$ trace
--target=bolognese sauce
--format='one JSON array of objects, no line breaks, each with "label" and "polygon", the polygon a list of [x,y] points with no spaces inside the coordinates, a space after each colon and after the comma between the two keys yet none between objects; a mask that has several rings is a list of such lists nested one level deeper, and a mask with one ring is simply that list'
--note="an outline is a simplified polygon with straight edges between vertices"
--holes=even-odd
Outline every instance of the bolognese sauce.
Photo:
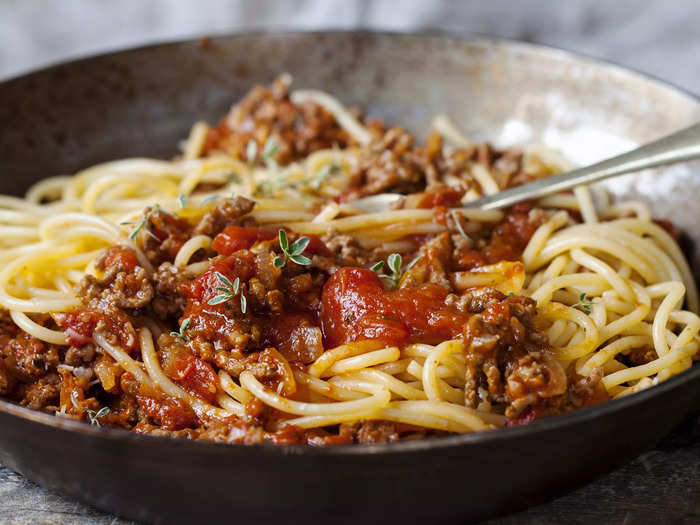
[{"label": "bolognese sauce", "polygon": [[[488,144],[447,145],[442,134],[433,131],[422,146],[407,131],[352,112],[339,116],[329,107],[291,97],[288,77],[281,77],[270,87],[256,87],[201,139],[196,157],[210,159],[212,164],[180,179],[179,211],[153,203],[125,225],[129,237],[101,251],[73,287],[74,303],[50,313],[2,313],[0,320],[0,394],[32,408],[143,433],[227,442],[324,445],[381,442],[523,424],[609,399],[644,379],[605,384],[606,375],[657,361],[660,353],[639,335],[613,359],[596,357],[593,337],[607,325],[600,302],[589,301],[587,294],[607,287],[593,270],[612,263],[609,256],[590,264],[586,253],[552,252],[550,271],[532,276],[544,248],[531,245],[565,224],[574,228],[582,217],[522,203],[501,212],[454,212],[457,207],[490,186],[493,192],[551,174],[554,170],[548,162],[530,163],[519,149],[498,151]],[[362,209],[367,197],[389,192],[401,195],[384,214]],[[620,306],[614,320],[639,309],[643,320],[652,303],[642,297],[630,307]],[[584,285],[544,286],[570,269]],[[560,321],[546,322],[558,307],[550,299],[564,303]],[[287,204],[280,195],[309,204],[301,210]],[[318,164],[310,177],[298,163]],[[232,184],[248,192],[223,194]],[[615,284],[623,295],[640,291]],[[429,408],[425,415],[417,413],[415,402]],[[631,276],[634,260],[620,270]],[[58,283],[66,288],[74,272]],[[485,183],[478,169],[489,173]],[[648,235],[663,235],[648,227]]]}]

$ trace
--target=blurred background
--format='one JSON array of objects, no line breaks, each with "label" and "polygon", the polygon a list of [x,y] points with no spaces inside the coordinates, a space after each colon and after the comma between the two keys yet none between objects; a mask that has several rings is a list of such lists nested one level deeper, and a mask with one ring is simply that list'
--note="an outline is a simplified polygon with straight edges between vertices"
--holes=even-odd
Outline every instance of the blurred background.
[{"label": "blurred background", "polygon": [[700,0],[579,0],[575,1],[531,0],[262,0],[0,0],[0,78],[7,78],[54,62],[120,48],[189,37],[259,28],[281,28],[304,29],[364,27],[403,30],[438,28],[500,36],[553,45],[607,59],[660,77],[695,93],[700,93]]}]

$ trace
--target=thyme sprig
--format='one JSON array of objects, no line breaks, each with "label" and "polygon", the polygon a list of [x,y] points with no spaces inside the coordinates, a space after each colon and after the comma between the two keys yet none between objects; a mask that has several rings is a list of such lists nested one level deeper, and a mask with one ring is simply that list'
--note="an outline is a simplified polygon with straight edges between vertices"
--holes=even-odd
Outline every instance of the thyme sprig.
[{"label": "thyme sprig", "polygon": [[299,265],[306,266],[311,264],[311,259],[303,255],[302,255],[310,242],[310,238],[306,236],[301,237],[291,244],[289,244],[287,235],[285,230],[280,229],[278,233],[280,247],[284,255],[275,257],[273,263],[275,267],[279,268],[284,267],[288,259],[289,260]]},{"label": "thyme sprig", "polygon": [[134,230],[130,233],[129,238],[133,241],[135,241],[139,233],[143,230],[148,235],[158,241],[161,240],[151,232],[148,227],[149,222],[153,214],[157,212],[162,212],[174,218],[178,217],[171,212],[163,208],[158,204],[153,204],[139,221],[124,221],[120,222],[120,225],[135,225]]},{"label": "thyme sprig", "polygon": [[[269,167],[276,167],[277,165],[274,158],[279,152],[280,148],[275,136],[270,135],[264,143],[260,156],[260,160]],[[258,144],[255,139],[251,139],[246,146],[246,155],[248,166],[253,167],[258,160],[259,152]]]},{"label": "thyme sprig", "polygon": [[214,305],[226,302],[240,294],[240,306],[242,314],[247,312],[247,298],[241,291],[240,278],[236,277],[234,281],[232,282],[224,275],[216,270],[215,275],[220,285],[215,289],[221,293],[208,301],[208,305]]},{"label": "thyme sprig", "polygon": [[265,163],[275,162],[274,158],[279,152],[280,149],[276,137],[271,135],[267,139],[263,147],[262,154],[262,158]]},{"label": "thyme sprig", "polygon": [[107,407],[103,407],[96,411],[91,409],[82,407],[78,401],[78,392],[74,390],[71,394],[70,397],[71,402],[75,408],[79,409],[84,410],[87,415],[91,425],[100,426],[99,419],[107,415],[111,410]]},{"label": "thyme sprig", "polygon": [[200,206],[204,206],[219,199],[221,197],[217,194],[213,194],[205,198],[200,202]]},{"label": "thyme sprig", "polygon": [[589,300],[587,300],[587,294],[584,292],[579,295],[579,301],[571,306],[574,308],[579,308],[585,313],[590,315],[592,310],[592,302]]},{"label": "thyme sprig", "polygon": [[377,273],[384,267],[384,261],[379,261],[369,268],[392,289],[398,288],[400,281],[404,274],[414,266],[422,257],[421,255],[418,256],[405,266],[402,268],[403,261],[401,255],[397,253],[393,253],[387,257],[387,266],[391,273],[390,275]]},{"label": "thyme sprig", "polygon": [[304,183],[316,190],[320,189],[321,185],[325,179],[331,175],[339,172],[341,168],[339,164],[335,162],[327,163],[313,175],[304,180]]},{"label": "thyme sprig", "polygon": [[189,341],[189,336],[185,332],[189,327],[191,323],[190,318],[187,318],[180,323],[179,331],[171,331],[169,334],[182,342],[186,342]]},{"label": "thyme sprig", "polygon": [[100,427],[99,419],[107,415],[111,410],[107,407],[103,407],[96,411],[90,409],[86,409],[86,412],[91,425]]}]

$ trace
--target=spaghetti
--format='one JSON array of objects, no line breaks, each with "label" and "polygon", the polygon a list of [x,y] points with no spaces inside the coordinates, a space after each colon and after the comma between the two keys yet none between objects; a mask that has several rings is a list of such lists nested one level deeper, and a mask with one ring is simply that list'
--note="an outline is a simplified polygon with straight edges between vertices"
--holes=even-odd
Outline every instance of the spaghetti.
[{"label": "spaghetti", "polygon": [[[699,348],[698,296],[691,271],[670,230],[654,221],[644,203],[593,199],[588,187],[499,211],[461,209],[460,203],[566,169],[566,160],[542,148],[496,151],[486,144],[475,144],[444,116],[437,117],[425,145],[418,147],[408,133],[350,112],[329,94],[316,91],[288,92],[289,78],[283,75],[269,88],[255,87],[215,128],[198,122],[175,160],[129,159],[105,163],[69,176],[47,178],[30,189],[25,198],[0,196],[0,393],[25,405],[69,417],[142,432],[221,441],[326,444],[387,441],[448,433],[463,433],[519,424],[637,392],[690,368]],[[383,210],[372,197],[385,191],[405,195],[397,207]]]}]

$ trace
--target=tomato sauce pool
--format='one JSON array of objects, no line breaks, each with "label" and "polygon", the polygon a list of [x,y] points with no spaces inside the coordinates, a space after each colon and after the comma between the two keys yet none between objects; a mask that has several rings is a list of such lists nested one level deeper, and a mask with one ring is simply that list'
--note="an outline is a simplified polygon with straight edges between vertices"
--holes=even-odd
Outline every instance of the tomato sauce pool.
[{"label": "tomato sauce pool", "polygon": [[372,270],[354,267],[344,267],[335,272],[324,285],[322,293],[321,318],[325,347],[330,348],[350,342],[368,339],[377,339],[392,345],[403,345],[411,343],[436,344],[459,335],[469,316],[445,304],[447,290],[437,284],[429,283],[411,289],[385,290],[381,281]]}]

